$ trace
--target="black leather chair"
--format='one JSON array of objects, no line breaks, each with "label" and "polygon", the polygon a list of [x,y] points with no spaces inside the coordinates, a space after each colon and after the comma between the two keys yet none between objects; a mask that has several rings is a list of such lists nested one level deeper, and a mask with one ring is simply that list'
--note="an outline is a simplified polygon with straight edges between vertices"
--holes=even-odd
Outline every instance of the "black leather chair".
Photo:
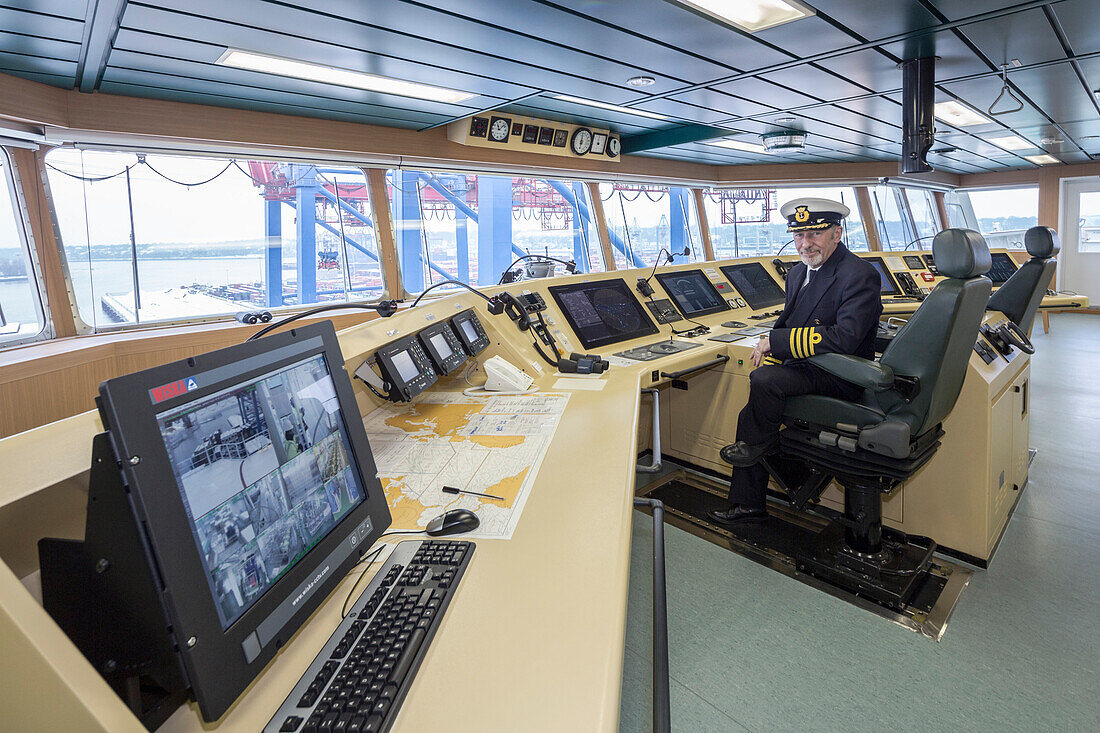
[{"label": "black leather chair", "polygon": [[990,293],[991,281],[982,275],[990,269],[991,257],[982,235],[968,229],[948,229],[934,236],[933,251],[939,272],[946,276],[925,299],[876,362],[838,353],[811,357],[810,362],[866,390],[859,401],[850,402],[815,394],[788,399],[778,450],[763,459],[766,469],[786,491],[797,510],[816,500],[834,478],[845,490],[845,512],[796,560],[808,572],[894,607],[904,607],[917,586],[918,576],[927,568],[936,544],[929,539],[909,536],[882,528],[882,498],[926,464],[935,453],[944,434],[941,425],[956,404]]},{"label": "black leather chair", "polygon": [[1055,272],[1056,256],[1060,250],[1060,242],[1057,232],[1050,227],[1036,226],[1027,230],[1024,239],[1025,248],[1031,256],[989,299],[987,309],[1001,312],[1018,325],[1024,334],[1030,335],[1037,310],[1046,291],[1049,287]]}]

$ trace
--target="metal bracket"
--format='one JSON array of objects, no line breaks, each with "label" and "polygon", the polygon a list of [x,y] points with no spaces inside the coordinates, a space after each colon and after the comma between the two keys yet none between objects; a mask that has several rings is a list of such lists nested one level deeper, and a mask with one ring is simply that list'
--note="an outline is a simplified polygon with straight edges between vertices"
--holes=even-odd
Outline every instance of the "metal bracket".
[{"label": "metal bracket", "polygon": [[640,391],[643,395],[648,394],[652,395],[652,460],[649,466],[640,463],[636,464],[636,471],[643,473],[655,473],[661,470],[660,416],[659,403],[659,390],[652,388],[644,388]]}]

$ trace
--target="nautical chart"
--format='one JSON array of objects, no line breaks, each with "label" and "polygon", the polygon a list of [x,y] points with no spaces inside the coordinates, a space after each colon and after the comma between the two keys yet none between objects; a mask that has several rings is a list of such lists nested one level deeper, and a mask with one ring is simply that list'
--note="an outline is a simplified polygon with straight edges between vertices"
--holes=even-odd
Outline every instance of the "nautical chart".
[{"label": "nautical chart", "polygon": [[[382,406],[366,416],[364,424],[392,515],[392,529],[419,529],[443,511],[463,507],[476,513],[481,521],[480,528],[465,537],[509,539],[517,525],[531,487],[569,398],[568,394],[546,393],[481,398],[463,396],[459,391],[423,394],[416,404]],[[443,485],[500,496],[503,500],[442,493]]]}]

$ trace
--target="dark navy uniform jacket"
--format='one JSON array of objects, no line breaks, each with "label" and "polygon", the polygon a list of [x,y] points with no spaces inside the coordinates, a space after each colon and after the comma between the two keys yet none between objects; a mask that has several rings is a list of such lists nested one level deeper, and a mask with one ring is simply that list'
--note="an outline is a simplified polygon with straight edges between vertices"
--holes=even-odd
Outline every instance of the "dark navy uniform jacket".
[{"label": "dark navy uniform jacket", "polygon": [[786,279],[786,303],[770,334],[771,356],[781,360],[800,359],[823,353],[852,354],[869,360],[874,358],[874,340],[879,319],[883,309],[881,298],[881,279],[875,267],[849,251],[842,242],[815,273],[802,292],[808,266],[800,262],[789,270]]}]

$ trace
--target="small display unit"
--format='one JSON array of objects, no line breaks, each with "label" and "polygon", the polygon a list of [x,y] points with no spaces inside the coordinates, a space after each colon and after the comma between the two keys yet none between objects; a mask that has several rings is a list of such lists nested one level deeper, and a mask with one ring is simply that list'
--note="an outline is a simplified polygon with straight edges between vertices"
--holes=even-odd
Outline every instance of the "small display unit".
[{"label": "small display unit", "polygon": [[408,401],[434,384],[439,377],[415,334],[395,341],[380,348],[375,354],[389,397],[395,401]]},{"label": "small display unit", "polygon": [[987,275],[992,281],[995,286],[1003,285],[1016,271],[1018,267],[1011,257],[1006,253],[992,253],[991,256],[992,263]]},{"label": "small display unit", "polygon": [[656,278],[673,299],[681,312],[688,318],[707,315],[728,310],[729,306],[721,296],[715,287],[701,270],[696,269],[676,272],[656,274]]},{"label": "small display unit", "polygon": [[622,278],[583,283],[549,287],[549,291],[585,349],[595,348],[658,333],[659,331]]},{"label": "small display unit", "polygon": [[880,291],[881,295],[901,295],[902,291],[898,286],[887,266],[881,257],[867,257],[863,259],[873,265],[878,273],[880,278]]},{"label": "small display unit", "polygon": [[447,375],[464,363],[467,357],[461,343],[448,322],[444,321],[425,328],[418,333],[418,339],[440,375]]},{"label": "small display unit", "polygon": [[910,270],[921,270],[925,269],[924,263],[920,255],[904,255],[903,258],[906,265]]},{"label": "small display unit", "polygon": [[452,327],[466,353],[470,356],[475,356],[485,350],[489,345],[489,339],[475,311],[471,309],[455,315],[450,322]]},{"label": "small display unit", "polygon": [[83,541],[44,539],[39,545],[44,605],[87,657],[151,731],[188,697],[195,700],[205,722],[217,721],[325,599],[390,523],[388,508],[332,324],[323,322],[103,382],[97,402],[106,432],[94,438],[86,530]]},{"label": "small display unit", "polygon": [[785,294],[783,290],[767,272],[761,264],[752,262],[724,266],[720,268],[725,276],[753,310],[758,310],[785,304]]}]

